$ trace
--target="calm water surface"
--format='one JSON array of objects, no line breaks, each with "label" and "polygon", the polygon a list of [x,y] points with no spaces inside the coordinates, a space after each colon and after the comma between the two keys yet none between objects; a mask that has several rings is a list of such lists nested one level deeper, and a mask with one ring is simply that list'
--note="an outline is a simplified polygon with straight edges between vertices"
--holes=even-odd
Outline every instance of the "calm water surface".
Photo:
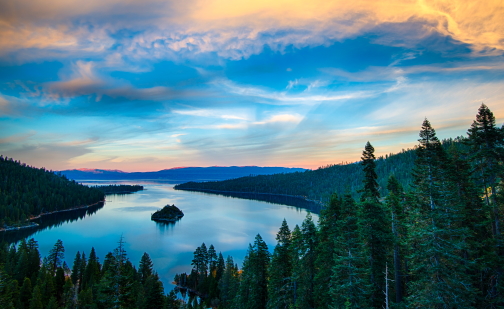
[{"label": "calm water surface", "polygon": [[[173,184],[146,182],[115,182],[113,183],[142,184],[146,190],[126,195],[108,195],[104,207],[80,220],[41,230],[30,236],[38,240],[41,256],[46,256],[58,238],[61,239],[65,247],[65,259],[70,268],[77,251],[85,252],[87,257],[94,246],[101,263],[107,253],[115,249],[122,234],[126,245],[126,251],[131,262],[138,267],[139,260],[145,251],[149,254],[159,275],[167,291],[173,287],[171,281],[176,273],[190,272],[194,250],[204,242],[209,247],[212,243],[218,252],[222,252],[225,258],[230,254],[240,266],[249,244],[259,232],[272,251],[276,243],[275,238],[284,217],[292,230],[296,224],[300,225],[306,216],[307,210],[294,207],[264,202],[203,193],[174,190]],[[157,223],[150,220],[151,214],[167,204],[174,204],[184,212],[185,216],[174,224]],[[314,221],[318,221],[318,215],[312,214]]]}]

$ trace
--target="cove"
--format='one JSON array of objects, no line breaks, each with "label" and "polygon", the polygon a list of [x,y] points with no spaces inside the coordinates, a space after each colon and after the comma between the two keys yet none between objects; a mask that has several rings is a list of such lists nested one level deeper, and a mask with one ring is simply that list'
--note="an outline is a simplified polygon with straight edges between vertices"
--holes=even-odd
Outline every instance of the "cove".
[{"label": "cove", "polygon": [[[275,238],[284,217],[292,230],[296,224],[301,225],[308,212],[305,208],[283,205],[277,203],[293,203],[298,206],[307,207],[299,200],[299,205],[288,199],[282,198],[268,202],[265,197],[241,196],[222,195],[190,191],[174,190],[171,183],[140,181],[131,182],[121,181],[113,182],[102,181],[98,182],[88,182],[84,184],[139,184],[144,186],[145,190],[130,194],[118,195],[107,195],[105,203],[88,209],[41,217],[37,222],[41,226],[35,230],[24,230],[0,235],[5,241],[15,242],[24,237],[32,237],[38,241],[41,255],[46,256],[57,240],[62,239],[65,249],[65,261],[71,268],[76,251],[85,252],[87,257],[93,246],[102,263],[106,254],[117,247],[119,239],[123,237],[128,258],[137,267],[143,253],[148,252],[167,292],[173,288],[172,281],[176,273],[190,272],[194,250],[204,242],[208,246],[213,243],[217,252],[221,251],[225,258],[230,254],[241,267],[249,243],[253,243],[255,237],[259,232],[272,252],[276,243]],[[174,204],[184,212],[185,216],[175,223],[160,223],[151,221],[150,215],[167,204]],[[312,214],[314,222],[318,220],[318,214]]]}]

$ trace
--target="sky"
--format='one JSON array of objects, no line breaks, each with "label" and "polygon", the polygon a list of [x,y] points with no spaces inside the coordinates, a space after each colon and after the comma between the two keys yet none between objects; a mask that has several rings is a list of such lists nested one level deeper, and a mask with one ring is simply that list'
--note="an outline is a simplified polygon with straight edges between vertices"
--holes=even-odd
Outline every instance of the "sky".
[{"label": "sky", "polygon": [[118,169],[125,171],[151,171],[184,166],[278,166],[311,168],[359,160],[366,142],[371,141],[377,156],[398,152],[416,145],[422,121],[427,117],[441,138],[465,135],[482,102],[492,110],[500,127],[504,120],[504,1],[386,0],[313,0],[309,1],[173,0],[5,0],[0,2],[0,153],[33,166],[56,170],[80,168]]}]

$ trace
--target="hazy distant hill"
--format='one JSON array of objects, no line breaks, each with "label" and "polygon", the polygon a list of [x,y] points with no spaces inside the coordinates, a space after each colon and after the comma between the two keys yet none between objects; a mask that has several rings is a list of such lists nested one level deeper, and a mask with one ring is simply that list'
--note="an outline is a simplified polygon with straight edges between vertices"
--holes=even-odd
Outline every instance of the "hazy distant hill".
[{"label": "hazy distant hill", "polygon": [[304,172],[307,169],[299,168],[271,167],[245,166],[239,166],[221,167],[216,166],[212,167],[187,167],[168,169],[152,172],[125,172],[117,170],[86,169],[74,170],[65,170],[60,172],[68,178],[76,180],[138,180],[142,179],[147,180],[166,180],[179,181],[183,182],[196,180],[201,181],[213,181],[224,180],[253,175],[268,175],[282,173]]}]

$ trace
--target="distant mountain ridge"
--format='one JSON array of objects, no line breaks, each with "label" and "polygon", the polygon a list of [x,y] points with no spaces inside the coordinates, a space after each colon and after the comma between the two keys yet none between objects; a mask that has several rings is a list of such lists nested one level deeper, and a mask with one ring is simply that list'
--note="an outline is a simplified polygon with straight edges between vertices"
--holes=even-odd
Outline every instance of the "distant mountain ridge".
[{"label": "distant mountain ridge", "polygon": [[303,172],[307,170],[302,168],[270,167],[248,166],[231,166],[227,167],[219,166],[213,166],[209,167],[178,167],[151,172],[126,172],[118,170],[96,169],[76,169],[59,171],[69,179],[80,180],[157,180],[188,181],[215,181],[231,179],[253,175],[267,175],[285,173]]}]

